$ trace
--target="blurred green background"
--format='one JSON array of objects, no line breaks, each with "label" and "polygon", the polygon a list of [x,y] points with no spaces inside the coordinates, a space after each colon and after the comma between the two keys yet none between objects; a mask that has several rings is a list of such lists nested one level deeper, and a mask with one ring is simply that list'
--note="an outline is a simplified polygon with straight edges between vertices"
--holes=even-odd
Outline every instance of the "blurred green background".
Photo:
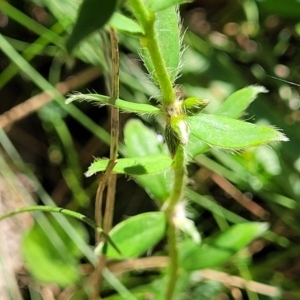
[{"label": "blurred green background", "polygon": [[[262,124],[271,124],[283,130],[289,139],[287,143],[261,147],[236,154],[212,150],[195,158],[195,162],[189,166],[190,187],[205,198],[189,199],[188,209],[203,237],[213,234],[243,220],[270,222],[270,232],[266,239],[254,242],[245,255],[219,269],[224,272],[260,282],[285,291],[284,296],[275,298],[257,293],[254,299],[299,299],[300,257],[300,217],[299,210],[300,188],[300,134],[299,130],[300,108],[299,87],[273,78],[299,83],[300,49],[300,0],[220,0],[216,1],[195,1],[180,7],[183,37],[182,74],[178,81],[180,93],[186,97],[208,98],[212,101],[205,111],[214,112],[224,99],[236,90],[249,85],[262,85],[268,89],[268,94],[262,94],[252,103],[243,119]],[[110,69],[109,57],[110,51],[109,40],[105,41],[105,34],[91,36],[77,48],[74,57],[67,56],[64,44],[74,22],[79,2],[58,0],[14,1],[2,1],[0,3],[0,115],[0,172],[1,214],[34,203],[63,206],[83,213],[93,218],[93,207],[98,178],[86,179],[83,174],[94,157],[109,157],[108,134],[110,123],[108,109],[95,107],[84,103],[66,106],[63,97],[57,97],[52,101],[42,92],[61,82],[77,79],[62,93],[95,91],[100,94],[108,94],[107,79]],[[3,289],[3,299],[48,299],[45,294],[50,291],[55,299],[85,299],[84,279],[90,265],[95,259],[88,245],[94,245],[94,233],[82,225],[58,216],[51,218],[37,213],[35,229],[28,233],[22,243],[21,238],[33,224],[31,217],[23,215],[0,224],[0,296]],[[120,98],[143,103],[150,101],[154,104],[158,90],[144,73],[145,69],[139,55],[139,43],[137,38],[119,34],[121,62],[120,82]],[[119,175],[114,223],[118,222],[128,216],[156,209],[155,203],[138,184]],[[211,282],[199,281],[187,291],[187,299],[249,299],[244,290]],[[144,284],[156,277],[156,273],[140,273],[128,280],[133,287]],[[144,123],[161,135],[162,129],[158,120],[141,117]],[[58,278],[61,271],[70,274],[57,279],[61,287],[50,285],[51,278]],[[136,116],[128,114],[120,114],[122,128],[127,120]],[[31,275],[27,272],[26,263],[31,266]],[[39,267],[32,271],[33,264]]]}]

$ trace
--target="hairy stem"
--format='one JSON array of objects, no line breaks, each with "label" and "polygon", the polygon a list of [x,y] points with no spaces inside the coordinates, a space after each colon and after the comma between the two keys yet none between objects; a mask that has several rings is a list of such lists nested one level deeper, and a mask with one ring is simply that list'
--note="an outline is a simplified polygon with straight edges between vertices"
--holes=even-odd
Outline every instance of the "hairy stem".
[{"label": "hairy stem", "polygon": [[170,211],[167,215],[168,225],[167,234],[168,246],[170,263],[169,264],[169,271],[168,269],[169,274],[166,292],[165,296],[165,300],[172,300],[175,290],[177,280],[178,276],[178,256],[176,227],[173,221],[173,215]]},{"label": "hairy stem", "polygon": [[181,200],[183,192],[184,185],[186,160],[185,157],[185,145],[179,144],[178,146],[175,154],[172,168],[173,168],[174,179],[173,180],[173,186],[170,197],[168,201],[168,205],[166,211],[173,211],[177,203]]},{"label": "hairy stem", "polygon": [[154,68],[157,79],[158,85],[159,85],[162,97],[162,101],[165,106],[167,106],[174,103],[176,99],[172,81],[168,73],[167,68],[163,59],[161,51],[157,40],[154,26],[155,22],[155,14],[147,10],[146,4],[139,0],[130,0],[130,3],[145,32],[145,36],[141,38],[141,45],[148,49]]},{"label": "hairy stem", "polygon": [[174,219],[176,212],[176,205],[182,198],[183,191],[185,182],[184,183],[185,175],[185,167],[186,163],[185,156],[185,145],[179,144],[176,151],[174,158],[173,167],[174,180],[173,181],[173,186],[170,197],[167,204],[166,211],[168,226],[167,236],[168,242],[168,247],[170,259],[169,270],[169,280],[167,286],[165,297],[166,300],[172,300],[175,290],[178,274],[178,257],[177,240],[177,236],[176,227],[174,223]]}]

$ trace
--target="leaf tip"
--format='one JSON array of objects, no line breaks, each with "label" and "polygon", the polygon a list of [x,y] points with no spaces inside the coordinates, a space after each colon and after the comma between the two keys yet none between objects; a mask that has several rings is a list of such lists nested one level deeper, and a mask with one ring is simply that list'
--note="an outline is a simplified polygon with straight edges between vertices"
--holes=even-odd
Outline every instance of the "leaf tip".
[{"label": "leaf tip", "polygon": [[257,85],[250,85],[249,88],[252,88],[257,94],[262,93],[266,93],[270,92],[263,86]]},{"label": "leaf tip", "polygon": [[75,101],[77,101],[81,99],[82,95],[80,92],[73,92],[72,94],[68,94],[67,97],[66,101],[65,99],[65,104],[69,104]]}]

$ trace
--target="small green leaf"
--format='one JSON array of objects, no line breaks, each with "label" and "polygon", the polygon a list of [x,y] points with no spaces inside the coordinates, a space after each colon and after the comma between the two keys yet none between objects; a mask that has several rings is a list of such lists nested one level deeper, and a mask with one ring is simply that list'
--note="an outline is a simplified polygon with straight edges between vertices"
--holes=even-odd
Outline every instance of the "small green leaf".
[{"label": "small green leaf", "polygon": [[206,99],[202,99],[194,97],[188,97],[190,98],[186,98],[181,104],[181,110],[186,113],[186,115],[192,116],[197,114],[201,112],[210,102],[210,100]]},{"label": "small green leaf", "polygon": [[259,93],[267,93],[267,91],[265,87],[261,86],[250,86],[245,88],[244,88],[237,91],[230,95],[224,102],[217,110],[215,114],[224,116],[230,118],[237,118],[241,117],[243,113],[247,108],[256,98]]},{"label": "small green leaf", "polygon": [[111,17],[115,10],[117,5],[117,0],[86,0],[82,2],[80,7],[77,20],[74,26],[71,34],[67,41],[66,46],[68,52],[71,52],[78,43],[92,33],[97,30],[101,29],[108,21]]},{"label": "small green leaf", "polygon": [[[227,98],[217,110],[215,114],[224,116],[226,117],[235,119],[240,117],[247,108],[255,99],[259,93],[264,93],[268,91],[262,86],[250,86],[245,88],[244,88],[235,92]],[[205,152],[209,149],[208,145],[204,143],[199,144],[199,140],[195,137],[191,135],[190,137],[190,141],[188,149],[188,153],[189,153],[191,157],[196,157],[195,156]]]},{"label": "small green leaf", "polygon": [[87,94],[75,93],[77,94],[70,95],[66,101],[65,103],[68,104],[75,101],[85,101],[99,104],[100,105],[110,105],[114,104],[114,106],[118,108],[124,112],[146,114],[157,114],[161,112],[161,110],[157,107],[147,104],[136,103],[124,100],[118,99],[117,98],[115,102],[114,103],[112,98],[104,95],[92,94]]},{"label": "small green leaf", "polygon": [[142,27],[137,23],[131,19],[117,12],[115,12],[109,22],[109,25],[114,28],[122,32],[131,34],[135,36],[140,36],[144,35],[144,31]]},{"label": "small green leaf", "polygon": [[[155,21],[154,28],[158,42],[160,51],[165,65],[168,71],[170,78],[174,82],[178,74],[180,63],[180,30],[178,24],[178,14],[175,8],[172,7],[163,11],[162,11],[155,14]],[[155,81],[157,81],[154,66],[147,48],[142,49],[143,58],[149,73]]]},{"label": "small green leaf", "polygon": [[[121,174],[137,175],[152,174],[162,172],[169,168],[172,164],[172,160],[169,156],[163,155],[152,155],[152,156],[129,158],[122,158],[118,159],[116,164],[114,168],[113,167],[113,172]],[[96,159],[91,165],[88,170],[85,174],[87,177],[91,176],[96,173],[105,171],[109,164],[109,159]]]},{"label": "small green leaf", "polygon": [[191,134],[212,147],[231,150],[238,150],[250,147],[258,146],[272,142],[285,141],[289,141],[284,134],[270,127],[257,125],[241,121],[220,116],[204,114],[201,113],[195,116],[188,117],[189,124],[191,129]]},{"label": "small green leaf", "polygon": [[149,9],[153,12],[157,12],[168,8],[172,6],[182,4],[188,2],[190,2],[190,0],[163,0],[165,1],[159,0],[153,0],[149,1]]},{"label": "small green leaf", "polygon": [[[128,122],[125,126],[124,132],[125,144],[125,155],[128,157],[146,156],[151,155],[155,155],[159,154],[168,155],[168,151],[166,146],[159,139],[159,135],[157,134],[146,126],[139,120],[133,119]],[[170,193],[171,185],[170,187],[172,174],[170,170],[168,170],[163,173],[152,175],[148,175],[134,176],[135,181],[137,181],[144,188],[151,198],[159,202],[163,202],[169,197]]]},{"label": "small green leaf", "polygon": [[[120,254],[112,247],[108,244],[106,253],[107,257],[114,259],[122,259],[138,257],[144,253],[150,248],[154,246],[165,234],[166,228],[166,221],[165,214],[161,212],[149,212],[147,213],[139,214],[119,223],[110,231],[109,235],[120,251]],[[103,249],[103,243],[96,248],[95,252],[100,253]]]},{"label": "small green leaf", "polygon": [[206,243],[198,245],[190,240],[186,240],[181,246],[180,257],[180,265],[185,269],[190,271],[200,269],[216,267],[220,265],[229,259],[238,251],[247,246],[250,242],[266,233],[269,224],[265,223],[252,222],[250,223],[246,223],[234,225],[226,231],[222,233],[217,237],[212,239]]}]

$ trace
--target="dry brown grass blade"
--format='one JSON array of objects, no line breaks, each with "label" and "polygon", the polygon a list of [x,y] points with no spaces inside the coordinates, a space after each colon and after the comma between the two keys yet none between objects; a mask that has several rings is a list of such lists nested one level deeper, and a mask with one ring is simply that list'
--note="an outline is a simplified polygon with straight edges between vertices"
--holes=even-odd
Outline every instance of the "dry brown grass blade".
[{"label": "dry brown grass blade", "polygon": [[[248,290],[262,295],[266,295],[270,297],[279,297],[284,294],[285,299],[289,299],[293,300],[297,299],[295,295],[281,290],[277,287],[265,284],[255,281],[248,281],[240,277],[231,275],[226,273],[210,269],[202,269],[204,270],[194,271],[194,278],[198,277],[199,281],[206,280],[211,280],[220,282],[224,285],[230,288],[248,289]],[[119,276],[127,272],[134,271],[142,271],[155,269],[159,269],[167,267],[169,258],[166,256],[159,257],[147,257],[136,259],[132,259],[120,262],[111,262],[108,266],[110,270],[116,275]]]},{"label": "dry brown grass blade", "polygon": [[[36,95],[32,97],[20,104],[12,108],[1,115],[0,116],[0,126],[2,129],[6,129],[14,123],[24,118],[30,114],[36,111],[48,103],[52,101],[52,97],[48,92],[44,92]],[[100,75],[100,70],[94,67],[93,68],[89,68],[81,72],[70,77],[66,80],[58,83],[55,87],[60,93],[64,95],[71,91],[75,90],[93,80]]]},{"label": "dry brown grass blade", "polygon": [[[107,191],[105,210],[103,222],[103,230],[108,233],[112,226],[113,217],[114,211],[117,176],[116,174],[112,174],[111,172],[116,162],[118,154],[119,126],[119,109],[113,106],[115,99],[119,99],[119,55],[118,42],[115,30],[110,27],[110,31],[112,66],[112,76],[111,80],[112,84],[111,91],[112,100],[111,113],[111,130],[110,153],[110,163],[104,175],[108,182]],[[99,298],[99,293],[102,280],[102,271],[106,265],[106,257],[103,253],[99,258],[96,268],[93,275],[93,292],[90,299],[95,300]],[[101,182],[97,192],[95,210],[96,223],[101,226],[102,211],[101,209],[104,189],[104,186]],[[100,243],[100,236],[96,235],[96,242]]]},{"label": "dry brown grass blade", "polygon": [[246,196],[239,190],[226,179],[218,174],[213,172],[211,175],[211,179],[221,188],[237,202],[242,206],[245,208],[254,215],[259,218],[263,220],[265,220],[268,218],[269,214],[266,210]]}]

